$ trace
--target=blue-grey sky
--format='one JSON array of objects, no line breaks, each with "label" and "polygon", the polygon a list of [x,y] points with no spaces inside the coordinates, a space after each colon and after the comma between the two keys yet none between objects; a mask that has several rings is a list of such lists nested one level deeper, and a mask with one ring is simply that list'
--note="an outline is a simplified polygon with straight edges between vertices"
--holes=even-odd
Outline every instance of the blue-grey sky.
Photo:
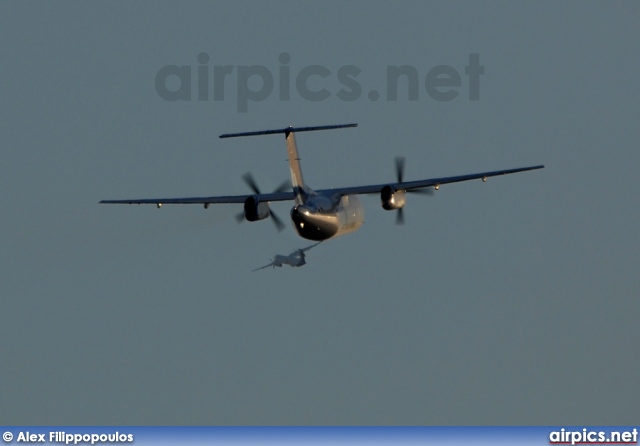
[{"label": "blue-grey sky", "polygon": [[[205,2],[141,2],[3,2],[0,6],[0,208],[0,335],[0,419],[6,424],[596,424],[627,424],[637,422],[640,295],[637,190],[640,101],[638,2]],[[393,157],[407,157],[407,180],[541,164],[545,170],[443,187],[433,198],[410,195],[402,228],[375,196],[363,198],[367,222],[358,232],[323,244],[308,253],[308,266],[249,272],[274,256],[308,245],[290,226],[279,234],[269,221],[235,224],[241,206],[98,206],[101,199],[242,194],[248,191],[240,176],[250,170],[266,192],[289,177],[284,141],[280,135],[220,141],[221,132],[358,122],[359,128],[297,135],[305,179],[311,187],[324,188],[393,181]],[[290,99],[279,100],[280,54],[288,53],[291,80],[307,66],[322,65],[332,74],[308,79],[310,89],[328,89],[330,97],[321,101],[304,100],[291,82]],[[275,77],[273,93],[239,113],[239,66],[265,66]],[[165,65],[192,66],[192,101],[166,101],[155,90],[156,73]],[[209,75],[216,65],[232,65],[223,100],[213,100],[213,80],[208,101],[198,101],[198,54],[209,54]],[[428,71],[440,65],[452,66],[462,77],[457,98],[435,101],[424,88]],[[386,100],[386,67],[410,64],[419,74],[419,100],[408,100],[406,83],[400,82],[398,101]],[[338,69],[349,64],[358,68],[362,95],[351,102],[339,99]],[[465,68],[471,54],[478,54],[485,73],[480,76],[479,100],[471,101]],[[285,219],[291,205],[278,202],[271,207]],[[368,99],[371,89],[380,93],[378,101]],[[254,76],[250,88],[260,90],[261,84]]]}]

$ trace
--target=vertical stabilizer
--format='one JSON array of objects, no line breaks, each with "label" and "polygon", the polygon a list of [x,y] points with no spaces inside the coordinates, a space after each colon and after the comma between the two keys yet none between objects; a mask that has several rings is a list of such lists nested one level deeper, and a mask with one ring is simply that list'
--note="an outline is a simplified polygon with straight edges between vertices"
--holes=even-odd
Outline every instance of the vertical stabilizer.
[{"label": "vertical stabilizer", "polygon": [[306,198],[306,195],[304,183],[300,166],[300,160],[297,149],[294,131],[286,131],[285,133],[289,164],[290,168],[292,186],[295,197],[295,201],[296,205],[303,204]]},{"label": "vertical stabilizer", "polygon": [[218,137],[222,138],[226,138],[248,136],[265,135],[285,133],[291,176],[292,184],[296,205],[304,204],[307,194],[300,167],[300,160],[298,155],[294,132],[300,132],[335,129],[358,127],[356,123],[351,124],[329,125],[323,126],[301,127],[294,127],[290,126],[286,128],[282,129],[267,130],[237,133],[223,134]]}]

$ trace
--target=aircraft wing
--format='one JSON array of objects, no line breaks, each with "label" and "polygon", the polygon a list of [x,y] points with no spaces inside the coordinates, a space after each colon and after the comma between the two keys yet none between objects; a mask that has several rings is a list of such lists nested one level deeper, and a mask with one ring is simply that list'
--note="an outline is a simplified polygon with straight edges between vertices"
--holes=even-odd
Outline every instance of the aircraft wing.
[{"label": "aircraft wing", "polygon": [[[389,185],[398,190],[404,190],[408,191],[447,184],[491,177],[545,168],[543,165],[534,166],[462,175],[396,183],[385,183],[381,184],[319,190],[317,192],[324,195],[373,194],[380,193],[383,187]],[[250,197],[256,197],[263,202],[286,201],[294,200],[294,192],[280,192],[261,194],[251,194],[228,196],[194,197],[184,198],[164,198],[121,200],[101,200],[101,204],[154,204],[158,205],[167,204],[200,204],[243,203]]]},{"label": "aircraft wing", "polygon": [[318,242],[305,248],[300,249],[294,252],[305,252],[316,246],[320,244],[322,242]]},{"label": "aircraft wing", "polygon": [[316,191],[324,195],[330,195],[369,194],[380,193],[383,187],[389,185],[398,190],[415,190],[428,187],[439,186],[443,184],[453,183],[485,178],[545,168],[542,164],[536,166],[524,167],[511,169],[494,171],[455,176],[437,178],[397,183],[385,183],[381,184],[329,189]]},{"label": "aircraft wing", "polygon": [[253,272],[267,268],[273,266],[275,263],[275,261],[261,267],[257,268],[251,271]]},{"label": "aircraft wing", "polygon": [[211,204],[234,203],[244,203],[247,198],[258,196],[260,201],[268,202],[277,201],[284,201],[293,200],[294,196],[293,192],[276,192],[278,193],[253,194],[230,196],[197,197],[181,198],[162,198],[144,199],[122,200],[103,200],[99,203],[106,204],[183,204]]}]

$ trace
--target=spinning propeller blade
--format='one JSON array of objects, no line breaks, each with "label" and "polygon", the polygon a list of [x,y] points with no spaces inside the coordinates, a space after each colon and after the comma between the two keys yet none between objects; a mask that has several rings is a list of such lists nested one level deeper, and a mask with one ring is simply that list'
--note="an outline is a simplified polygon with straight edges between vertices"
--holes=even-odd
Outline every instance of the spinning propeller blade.
[{"label": "spinning propeller blade", "polygon": [[[402,183],[404,178],[405,158],[399,156],[395,158],[395,168],[396,178],[398,183]],[[426,195],[433,196],[434,191],[430,186],[429,188],[415,189],[406,190],[405,192],[415,194]],[[404,215],[403,208],[397,209],[396,220],[396,225],[404,225]]]},{"label": "spinning propeller blade", "polygon": [[[255,180],[251,172],[247,172],[241,177],[244,181],[255,194],[261,194],[260,189]],[[273,211],[274,210],[269,209],[269,215],[277,229],[280,232],[285,229],[285,225],[282,221]],[[276,193],[283,192],[291,188],[290,181],[284,181],[274,192]],[[244,211],[236,215],[236,221],[240,223],[245,220]]]}]

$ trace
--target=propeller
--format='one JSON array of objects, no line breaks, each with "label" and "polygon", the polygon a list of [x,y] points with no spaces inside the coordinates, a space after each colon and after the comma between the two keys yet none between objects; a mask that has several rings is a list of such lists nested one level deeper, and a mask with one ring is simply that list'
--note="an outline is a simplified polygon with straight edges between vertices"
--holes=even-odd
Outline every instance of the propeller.
[{"label": "propeller", "polygon": [[404,168],[405,162],[405,158],[403,157],[399,157],[399,156],[395,158],[396,178],[398,183],[402,183],[403,181]]},{"label": "propeller", "polygon": [[[260,189],[250,171],[241,176],[244,181],[255,194],[261,194]],[[281,231],[285,229],[285,225],[279,217],[269,208],[269,215],[274,223],[278,231]],[[285,180],[273,193],[278,193],[287,191],[291,187],[289,181]],[[244,210],[235,216],[236,221],[240,223],[245,220]]]},{"label": "propeller", "polygon": [[235,219],[237,222],[238,223],[242,223],[245,219],[245,217],[244,210],[239,213],[235,215]]},{"label": "propeller", "polygon": [[274,223],[278,231],[280,232],[285,229],[285,225],[279,217],[270,209],[270,216]]},{"label": "propeller", "polygon": [[[402,183],[404,176],[405,158],[399,156],[395,158],[395,168],[396,178],[398,183]],[[415,189],[405,190],[406,193],[425,195],[433,196],[434,193],[432,188],[423,188],[419,189]],[[404,215],[403,208],[398,208],[396,215],[396,225],[404,225]]]},{"label": "propeller", "polygon": [[404,217],[403,208],[399,208],[397,211],[396,216],[396,225],[403,225],[404,223]]}]

